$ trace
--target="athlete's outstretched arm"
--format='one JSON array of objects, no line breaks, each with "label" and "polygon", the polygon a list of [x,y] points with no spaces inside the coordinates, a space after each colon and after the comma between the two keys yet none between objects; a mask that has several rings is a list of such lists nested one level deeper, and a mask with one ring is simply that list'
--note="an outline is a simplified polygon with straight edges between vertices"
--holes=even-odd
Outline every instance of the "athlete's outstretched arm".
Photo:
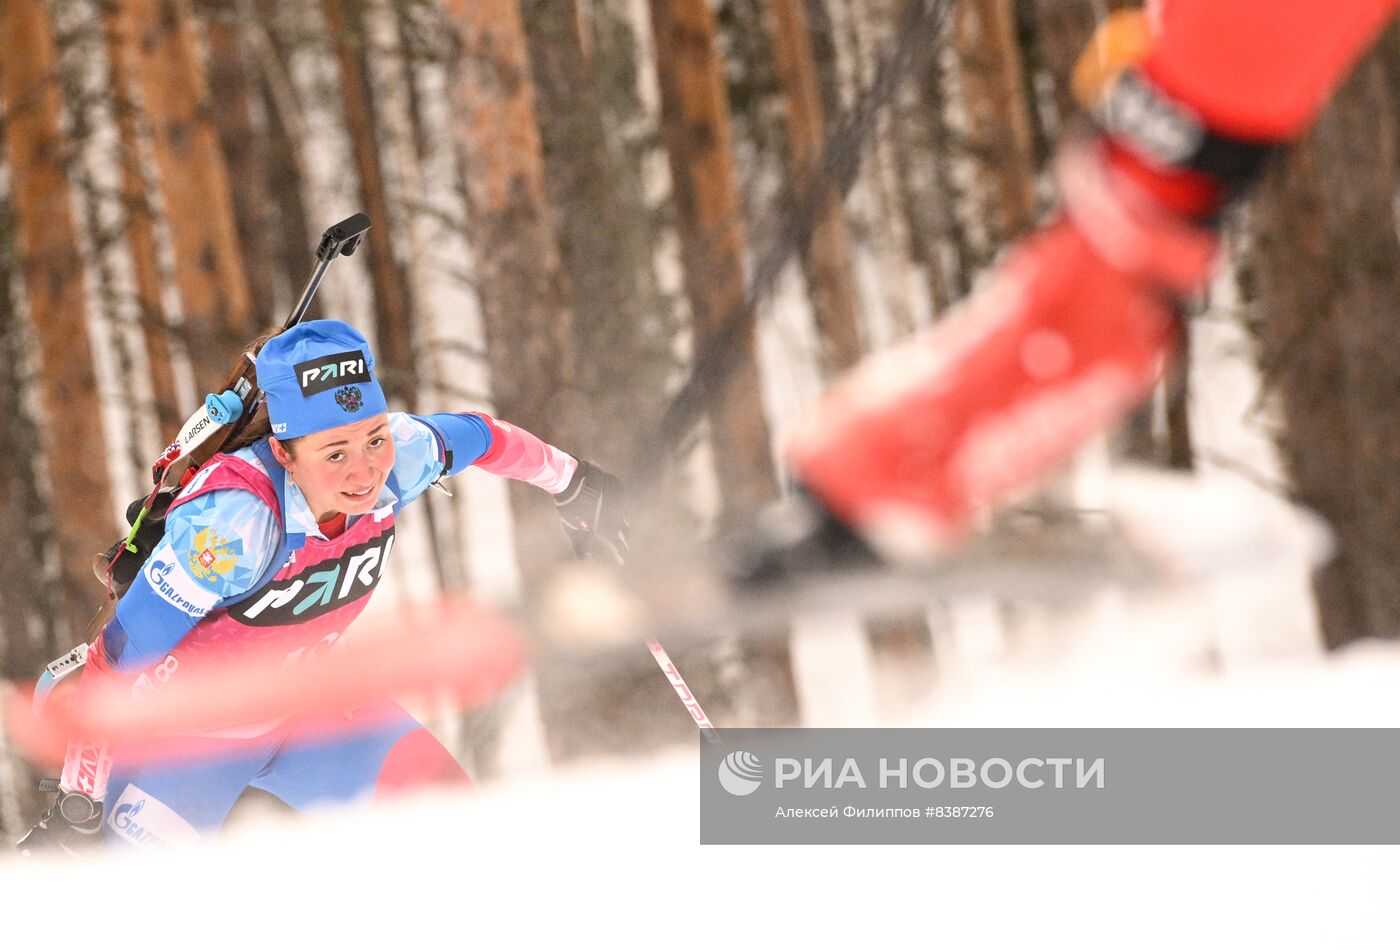
[{"label": "athlete's outstretched arm", "polygon": [[569,482],[579,464],[575,458],[523,429],[479,412],[439,413],[427,416],[394,416],[393,421],[397,449],[414,472],[398,471],[399,477],[411,498],[419,492],[409,487],[420,482],[423,488],[437,477],[455,475],[473,466],[500,476],[527,482],[552,494],[559,494]]},{"label": "athlete's outstretched arm", "polygon": [[[408,492],[411,498],[439,475],[454,475],[470,466],[537,486],[553,495],[558,513],[576,553],[584,557],[597,550],[620,562],[626,557],[628,524],[624,515],[621,484],[617,478],[594,464],[579,460],[521,428],[479,412],[435,414],[427,417],[411,417],[411,422],[431,433],[437,443],[432,465],[418,481],[423,486]],[[399,441],[400,456],[407,458],[404,441]]]}]

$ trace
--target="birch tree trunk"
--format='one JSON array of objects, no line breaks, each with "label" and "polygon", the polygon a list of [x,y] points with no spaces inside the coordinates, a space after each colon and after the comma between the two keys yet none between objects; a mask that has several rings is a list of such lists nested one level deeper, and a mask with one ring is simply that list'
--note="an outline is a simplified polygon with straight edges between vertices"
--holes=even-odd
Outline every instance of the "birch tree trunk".
[{"label": "birch tree trunk", "polygon": [[375,302],[376,355],[384,368],[383,377],[391,397],[398,397],[411,412],[417,400],[413,353],[413,332],[409,287],[394,251],[394,226],[379,149],[375,97],[368,70],[363,0],[323,0],[322,7],[340,73],[339,87],[352,146],[362,208],[375,223],[366,236]]},{"label": "birch tree trunk", "polygon": [[952,148],[948,129],[945,56],[934,56],[926,69],[899,91],[894,106],[893,128],[901,210],[906,219],[912,257],[925,268],[931,313],[940,314],[968,292],[970,277],[966,234],[955,213],[950,156]]},{"label": "birch tree trunk", "polygon": [[[457,194],[454,176],[438,176],[435,189],[427,183],[433,154],[424,122],[422,96],[418,93],[424,61],[432,54],[418,33],[415,12],[406,0],[394,0],[394,4],[363,8],[361,32],[369,48],[391,51],[379,74],[366,72],[367,80],[375,87],[376,136],[382,145],[382,163],[390,173],[387,190],[395,196],[393,228],[404,257],[400,272],[408,293],[407,304],[412,337],[409,355],[413,372],[407,386],[419,411],[431,411],[442,406],[446,381],[460,382],[446,373],[438,329],[444,308],[459,322],[453,303],[443,304],[435,294],[435,260],[451,242],[461,241],[461,227],[451,227],[433,205]],[[465,492],[449,496],[433,491],[423,498],[438,586],[444,590],[462,591],[468,586],[466,566]]]},{"label": "birch tree trunk", "polygon": [[25,402],[28,336],[15,307],[14,279],[20,266],[16,244],[14,208],[8,194],[0,202],[0,444],[7,447],[0,455],[0,523],[8,525],[13,537],[8,556],[0,559],[0,608],[6,620],[0,627],[0,678],[18,680],[34,678],[38,669],[61,649],[58,634],[64,623],[55,610],[56,600],[52,586],[44,580],[44,566],[53,541],[49,519],[44,516],[48,503],[38,481],[36,462],[42,451],[39,429]]},{"label": "birch tree trunk", "polygon": [[199,60],[192,20],[186,0],[123,0],[123,31],[136,65],[136,73],[153,136],[153,150],[174,251],[174,277],[183,310],[183,327],[198,387],[209,387],[220,383],[239,348],[257,333],[259,326],[252,313],[243,260],[239,245],[226,163],[220,151],[204,69]]},{"label": "birch tree trunk", "polygon": [[0,4],[0,95],[5,113],[5,155],[10,167],[21,265],[31,322],[38,345],[40,402],[44,417],[44,446],[55,541],[59,552],[58,606],[74,637],[84,628],[96,599],[90,564],[92,556],[108,547],[117,530],[107,481],[106,446],[88,326],[86,284],[73,214],[59,125],[61,105],[52,27],[46,4],[8,0]]},{"label": "birch tree trunk", "polygon": [[[0,627],[0,678],[16,681],[31,680],[43,665],[67,647],[66,626],[57,609],[58,594],[45,576],[45,562],[53,551],[52,525],[46,515],[48,502],[38,480],[36,463],[42,451],[38,427],[25,402],[29,336],[16,310],[13,280],[19,270],[14,211],[8,192],[0,196],[0,443],[7,449],[0,453],[0,523],[10,526],[11,543],[6,557],[0,559],[0,614],[5,618]],[[32,768],[0,740],[0,815],[8,839],[28,829],[28,823],[41,807]]]},{"label": "birch tree trunk", "polygon": [[1017,35],[1013,0],[966,0],[955,13],[955,32],[966,122],[965,140],[978,172],[980,205],[989,226],[989,253],[1033,227],[1036,217],[1034,141],[1024,68]]},{"label": "birch tree trunk", "polygon": [[[495,404],[501,415],[567,450],[583,452],[574,442],[577,425],[572,315],[565,305],[565,291],[546,192],[544,167],[522,21],[515,0],[448,0],[446,7],[462,41],[458,77],[455,83],[456,131],[463,150],[464,181],[475,274],[481,303]],[[546,552],[557,553],[557,538],[539,539],[526,530],[519,539],[522,565],[538,564]],[[535,492],[516,492],[516,512],[543,511],[534,505],[548,503]]]},{"label": "birch tree trunk", "polygon": [[248,21],[247,7],[222,3],[208,3],[203,19],[208,46],[210,95],[217,107],[212,110],[222,154],[227,166],[239,246],[245,261],[252,319],[257,327],[267,327],[276,320],[273,278],[276,271],[273,260],[275,244],[270,229],[270,198],[266,174],[265,135],[255,122],[254,108],[257,92],[251,70],[251,53],[246,33],[256,26]]},{"label": "birch tree trunk", "polygon": [[[814,199],[817,203],[812,236],[803,254],[803,266],[822,347],[821,370],[828,378],[858,362],[860,355],[859,304],[842,196],[833,183],[828,183]],[[790,181],[799,201],[807,194],[818,173],[827,130],[811,35],[804,0],[771,0],[769,7],[773,52],[786,101],[787,149]]]},{"label": "birch tree trunk", "polygon": [[[307,175],[303,153],[304,137],[300,123],[300,107],[289,73],[287,51],[278,34],[280,0],[256,0],[256,28],[248,35],[254,47],[257,64],[256,74],[266,127],[266,174],[270,203],[270,226],[275,263],[274,274],[281,296],[282,309],[289,310],[305,283],[307,256],[317,245],[316,233],[310,228],[306,203]],[[324,315],[319,295],[312,302],[306,318],[313,319]]]},{"label": "birch tree trunk", "polygon": [[[860,172],[850,200],[859,246],[871,257],[874,290],[865,297],[871,318],[870,348],[888,345],[912,333],[918,327],[918,285],[914,279],[914,242],[903,202],[895,141],[887,120],[880,123],[862,160]],[[879,53],[890,46],[907,0],[812,0],[824,13],[821,23],[828,24],[835,86],[841,108],[851,108],[858,91],[874,81]]]},{"label": "birch tree trunk", "polygon": [[551,208],[556,212],[561,263],[568,280],[577,349],[578,389],[594,417],[606,420],[629,417],[631,424],[592,426],[587,441],[598,462],[625,473],[634,467],[638,440],[653,428],[660,407],[667,341],[657,331],[655,316],[647,313],[642,272],[650,266],[644,223],[619,193],[622,157],[608,146],[592,63],[586,55],[577,0],[524,0],[521,5],[526,30]]},{"label": "birch tree trunk", "polygon": [[105,133],[110,131],[107,93],[110,87],[103,65],[103,31],[100,19],[72,3],[54,5],[56,37],[61,37],[57,66],[65,109],[63,134],[66,157],[65,175],[76,198],[75,212],[80,253],[92,293],[92,350],[99,381],[98,397],[108,413],[107,437],[111,459],[109,491],[118,498],[131,498],[147,484],[151,454],[157,440],[145,438],[141,385],[135,351],[141,342],[127,332],[129,298],[119,275],[124,259],[118,228],[121,224],[120,177],[111,173],[112,153],[105,146]]},{"label": "birch tree trunk", "polygon": [[155,406],[156,421],[162,437],[173,438],[185,417],[180,408],[189,401],[181,398],[175,379],[165,305],[162,296],[162,283],[154,214],[149,195],[147,176],[143,170],[143,151],[130,75],[131,68],[117,6],[107,3],[102,9],[110,91],[121,156],[121,196],[127,248],[131,262],[136,300]]}]

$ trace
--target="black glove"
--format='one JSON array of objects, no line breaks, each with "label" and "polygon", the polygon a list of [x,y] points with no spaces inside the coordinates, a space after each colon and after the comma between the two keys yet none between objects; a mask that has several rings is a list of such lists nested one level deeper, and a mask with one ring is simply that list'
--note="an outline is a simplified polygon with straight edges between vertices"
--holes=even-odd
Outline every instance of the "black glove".
[{"label": "black glove", "polygon": [[[22,855],[29,856],[43,852],[60,852],[76,857],[96,847],[100,843],[102,820],[102,805],[81,792],[68,792],[59,790],[53,804],[35,826],[18,841],[16,847]],[[46,781],[40,789],[50,786]]]},{"label": "black glove", "polygon": [[588,462],[580,461],[568,486],[554,497],[556,508],[576,555],[584,559],[600,549],[609,558],[620,564],[625,562],[628,551],[627,535],[628,525],[624,512],[622,483],[617,477]]}]

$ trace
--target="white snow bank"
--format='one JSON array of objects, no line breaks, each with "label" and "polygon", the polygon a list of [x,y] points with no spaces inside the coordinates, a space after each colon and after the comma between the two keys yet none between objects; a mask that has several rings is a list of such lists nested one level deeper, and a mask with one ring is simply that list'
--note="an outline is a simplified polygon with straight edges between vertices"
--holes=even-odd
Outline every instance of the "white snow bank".
[{"label": "white snow bank", "polygon": [[[1119,946],[1240,945],[1361,947],[1392,944],[1391,883],[1400,867],[1397,849],[1305,847],[869,847],[698,847],[698,785],[694,749],[677,749],[646,762],[598,762],[541,779],[508,781],[464,797],[429,795],[385,806],[245,828],[202,850],[154,855],[116,855],[86,865],[10,860],[0,863],[0,900],[7,909],[7,945],[89,932],[107,946],[329,946],[540,945],[543,940],[605,941],[608,946],[790,945],[814,937],[822,946],[902,943],[998,947],[1016,942]],[[1372,643],[1327,660],[1299,661],[1226,676],[1189,663],[1148,667],[1128,649],[1108,658],[1086,650],[1050,669],[988,672],[974,690],[929,704],[900,725],[1167,726],[1400,725],[1394,697],[1400,678],[1400,649]]]}]

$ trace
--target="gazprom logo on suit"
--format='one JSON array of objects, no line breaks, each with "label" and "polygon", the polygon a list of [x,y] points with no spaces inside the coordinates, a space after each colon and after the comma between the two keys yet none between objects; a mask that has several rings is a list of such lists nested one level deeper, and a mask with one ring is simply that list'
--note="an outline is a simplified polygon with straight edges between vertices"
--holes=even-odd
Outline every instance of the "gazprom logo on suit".
[{"label": "gazprom logo on suit", "polygon": [[139,848],[148,850],[173,845],[193,844],[199,840],[199,832],[175,811],[134,784],[128,784],[114,806],[107,821],[107,825],[117,837]]},{"label": "gazprom logo on suit", "polygon": [[217,595],[200,585],[177,561],[151,557],[145,571],[145,576],[152,589],[163,599],[190,616],[197,618],[203,617],[218,601]]}]

